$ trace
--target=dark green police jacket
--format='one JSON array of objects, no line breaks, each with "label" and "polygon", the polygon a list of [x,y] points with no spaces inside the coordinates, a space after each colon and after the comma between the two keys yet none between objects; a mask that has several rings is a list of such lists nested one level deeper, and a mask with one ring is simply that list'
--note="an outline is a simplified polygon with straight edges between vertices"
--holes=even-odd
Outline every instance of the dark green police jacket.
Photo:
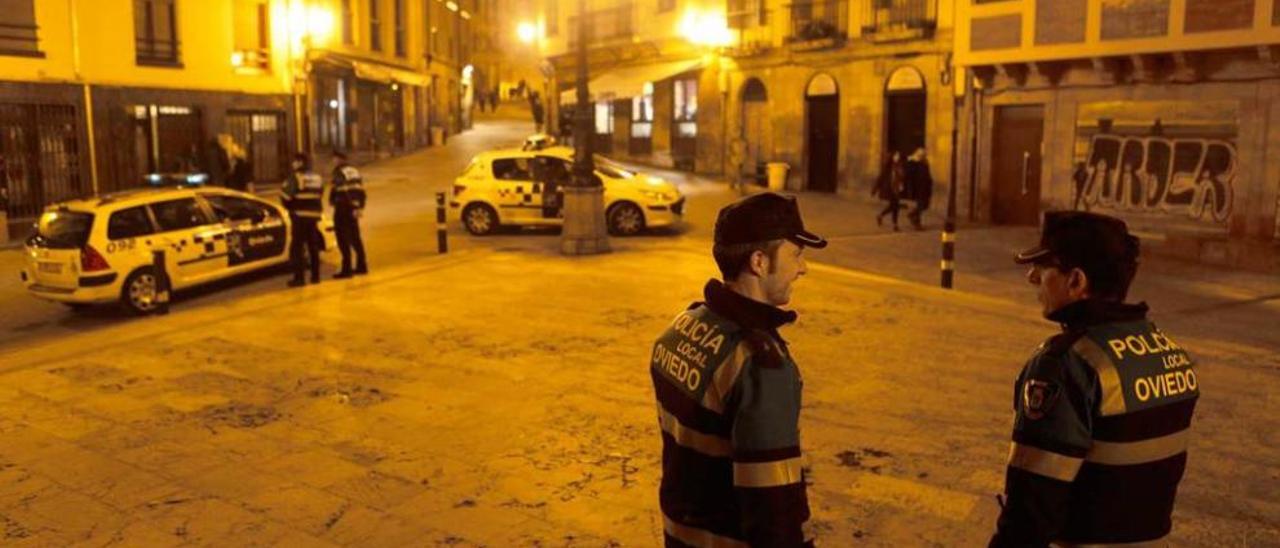
[{"label": "dark green police jacket", "polygon": [[1063,325],[1063,332],[1045,342],[1025,366],[1014,388],[1015,417],[1006,476],[1006,499],[991,546],[1027,546],[1140,543],[1160,540],[1170,532],[1172,511],[1178,485],[1185,469],[1189,429],[1199,390],[1193,362],[1186,351],[1146,318],[1147,306],[1088,300],[1071,304],[1048,317]]},{"label": "dark green police jacket", "polygon": [[663,446],[663,473],[660,490],[660,504],[664,519],[665,540],[667,547],[805,546],[808,542],[801,526],[810,518],[801,463],[798,426],[802,384],[799,371],[776,329],[795,320],[796,314],[744,298],[712,279],[704,290],[706,301],[696,303],[677,316],[653,346],[650,367]]}]

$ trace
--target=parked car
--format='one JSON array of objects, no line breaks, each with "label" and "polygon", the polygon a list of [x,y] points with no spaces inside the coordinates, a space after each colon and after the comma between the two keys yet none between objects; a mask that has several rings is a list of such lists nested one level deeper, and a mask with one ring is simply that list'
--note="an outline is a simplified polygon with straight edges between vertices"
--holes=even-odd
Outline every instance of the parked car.
[{"label": "parked car", "polygon": [[[158,273],[153,265],[153,250],[165,250],[165,267],[175,291],[287,262],[291,224],[284,207],[250,194],[221,188],[170,187],[138,189],[47,206],[36,224],[36,231],[26,242],[21,278],[31,295],[75,307],[117,301],[130,311],[141,315],[155,310]],[[327,220],[321,222],[327,248],[332,248],[332,224]]]},{"label": "parked car", "polygon": [[[499,150],[478,154],[455,181],[450,205],[453,218],[460,220],[469,233],[486,236],[501,226],[560,226],[563,221],[563,187],[569,183],[573,172],[573,150],[566,147],[551,147],[538,150]],[[685,199],[675,185],[660,178],[631,171],[598,154],[595,160],[595,175],[603,185],[606,222],[611,234],[622,236],[635,235],[646,229],[673,225],[682,219]]]}]

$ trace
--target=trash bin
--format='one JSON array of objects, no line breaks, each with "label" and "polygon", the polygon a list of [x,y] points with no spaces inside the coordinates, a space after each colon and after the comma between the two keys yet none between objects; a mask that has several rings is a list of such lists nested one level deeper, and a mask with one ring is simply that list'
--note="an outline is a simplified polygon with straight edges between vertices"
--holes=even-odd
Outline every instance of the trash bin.
[{"label": "trash bin", "polygon": [[443,127],[439,126],[432,126],[430,130],[431,134],[431,144],[434,146],[438,146],[444,144],[444,131]]},{"label": "trash bin", "polygon": [[788,164],[780,162],[771,162],[767,164],[768,180],[768,189],[771,191],[779,191],[784,190],[789,168]]}]

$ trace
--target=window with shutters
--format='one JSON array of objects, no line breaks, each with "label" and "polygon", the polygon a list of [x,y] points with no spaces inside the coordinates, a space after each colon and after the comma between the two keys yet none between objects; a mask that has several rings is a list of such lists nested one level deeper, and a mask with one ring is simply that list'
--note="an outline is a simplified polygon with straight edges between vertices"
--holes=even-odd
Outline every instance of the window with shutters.
[{"label": "window with shutters", "polygon": [[369,0],[369,18],[370,48],[374,51],[382,51],[381,28],[381,16],[379,6],[380,0]]},{"label": "window with shutters", "polygon": [[134,0],[135,46],[137,64],[156,66],[180,66],[180,51],[177,31],[176,0]]},{"label": "window with shutters", "polygon": [[0,55],[7,55],[43,57],[43,53],[39,49],[34,0],[0,0],[0,27]]},{"label": "window with shutters", "polygon": [[402,57],[406,57],[406,38],[405,19],[404,0],[394,0],[394,44],[396,56]]}]

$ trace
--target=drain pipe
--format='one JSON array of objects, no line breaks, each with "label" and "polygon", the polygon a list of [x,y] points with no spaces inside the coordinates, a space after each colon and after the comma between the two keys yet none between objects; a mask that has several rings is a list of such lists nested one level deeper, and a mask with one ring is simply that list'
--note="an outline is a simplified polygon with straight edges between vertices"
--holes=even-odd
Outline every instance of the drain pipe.
[{"label": "drain pipe", "polygon": [[69,11],[71,26],[71,42],[73,57],[73,69],[75,79],[81,83],[87,134],[87,147],[89,158],[89,167],[91,186],[94,195],[100,194],[100,190],[97,165],[94,113],[91,88],[81,71],[81,57],[79,39],[79,23],[78,4],[76,0],[68,0],[67,6]]}]

